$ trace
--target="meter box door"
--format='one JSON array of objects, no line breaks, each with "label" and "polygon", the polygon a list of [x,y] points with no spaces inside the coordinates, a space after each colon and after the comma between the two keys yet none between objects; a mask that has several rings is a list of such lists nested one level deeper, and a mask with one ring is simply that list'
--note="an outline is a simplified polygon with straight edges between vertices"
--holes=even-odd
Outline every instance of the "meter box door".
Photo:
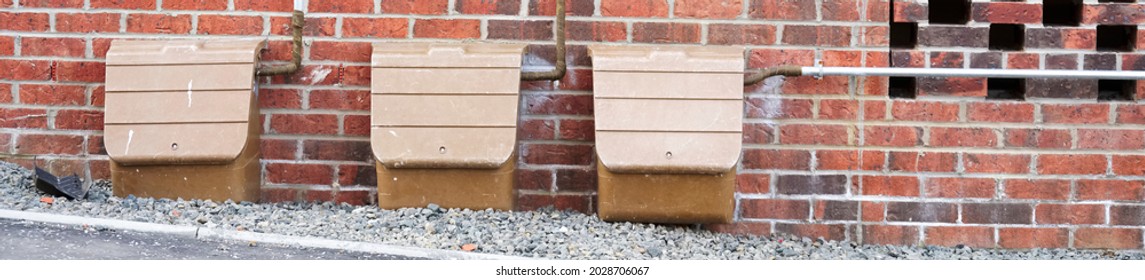
[{"label": "meter box door", "polygon": [[598,213],[602,220],[668,223],[731,223],[734,210],[735,169],[741,152],[743,103],[744,61],[742,47],[683,46],[609,46],[598,45],[589,47],[593,63],[596,146],[599,182],[598,199]]},{"label": "meter box door", "polygon": [[514,173],[516,166],[516,142],[521,60],[525,44],[419,43],[381,43],[375,45],[372,57],[371,139],[378,175],[378,204],[382,208],[424,207],[431,203],[449,208],[513,210],[515,204]]},{"label": "meter box door", "polygon": [[113,191],[116,196],[134,195],[139,197],[257,201],[260,195],[259,136],[260,132],[255,79],[258,57],[264,41],[242,40],[193,41],[142,41],[114,40],[106,57],[106,87],[104,143],[111,161]]}]

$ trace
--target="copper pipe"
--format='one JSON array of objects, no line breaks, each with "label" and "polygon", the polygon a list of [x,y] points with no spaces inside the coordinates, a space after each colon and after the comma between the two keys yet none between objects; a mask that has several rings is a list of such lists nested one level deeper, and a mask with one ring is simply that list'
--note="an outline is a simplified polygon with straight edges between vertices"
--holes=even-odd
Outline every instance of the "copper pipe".
[{"label": "copper pipe", "polygon": [[303,11],[295,10],[293,13],[291,23],[291,27],[293,38],[292,60],[289,64],[269,65],[261,65],[257,71],[257,75],[262,76],[269,76],[276,75],[291,74],[297,71],[301,68],[301,58],[303,45],[302,38],[302,33],[305,22]]},{"label": "copper pipe", "polygon": [[551,80],[560,80],[565,76],[567,69],[565,40],[566,42],[565,27],[565,0],[556,0],[556,19],[555,23],[556,43],[556,64],[553,70],[541,72],[525,72],[521,73],[521,80],[526,81]]},{"label": "copper pipe", "polygon": [[802,67],[786,65],[765,68],[750,74],[745,78],[744,85],[751,85],[759,82],[769,77],[776,76],[802,76],[803,74]]}]

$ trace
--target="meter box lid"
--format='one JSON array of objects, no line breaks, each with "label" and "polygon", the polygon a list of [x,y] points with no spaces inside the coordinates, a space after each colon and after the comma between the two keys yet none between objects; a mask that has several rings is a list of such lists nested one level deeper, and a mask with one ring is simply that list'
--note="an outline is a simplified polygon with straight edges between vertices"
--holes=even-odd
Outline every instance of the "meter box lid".
[{"label": "meter box lid", "polygon": [[110,158],[122,165],[174,164],[222,164],[235,160],[246,147],[249,137],[259,137],[250,133],[249,126],[258,56],[264,42],[259,40],[151,41],[114,40],[111,44],[106,57],[105,145]]},{"label": "meter box lid", "polygon": [[625,173],[716,174],[732,170],[738,161],[742,138],[744,48],[723,46],[615,46],[595,45],[588,48],[593,61],[596,150],[602,165],[612,172]]},{"label": "meter box lid", "polygon": [[507,162],[516,148],[516,130],[519,94],[521,62],[525,44],[429,43],[375,43],[372,57],[371,98],[371,143],[376,159],[387,168],[469,168],[488,169],[497,168]]}]

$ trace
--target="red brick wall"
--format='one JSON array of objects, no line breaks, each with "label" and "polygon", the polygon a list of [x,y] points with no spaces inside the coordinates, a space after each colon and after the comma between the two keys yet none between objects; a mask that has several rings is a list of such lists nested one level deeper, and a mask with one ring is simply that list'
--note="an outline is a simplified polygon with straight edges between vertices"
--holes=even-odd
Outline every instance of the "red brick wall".
[{"label": "red brick wall", "polygon": [[[1142,230],[1145,226],[1145,108],[1135,101],[1145,92],[1138,84],[1076,80],[900,79],[849,77],[768,79],[764,84],[746,87],[744,150],[739,172],[736,224],[710,226],[717,230],[755,234],[777,232],[881,244],[965,244],[978,247],[1142,248]],[[523,211],[549,205],[592,213],[595,191],[591,62],[584,46],[595,42],[639,44],[747,45],[750,68],[786,64],[838,66],[1145,70],[1138,49],[1145,47],[1145,30],[1132,31],[1145,20],[1145,4],[1089,1],[1075,7],[1061,1],[975,1],[964,9],[944,6],[932,21],[930,7],[954,2],[883,0],[569,0],[570,73],[562,82],[522,82],[519,173],[520,206]],[[360,204],[372,203],[376,181],[368,139],[369,49],[372,42],[407,40],[529,42],[526,67],[551,65],[551,17],[555,0],[309,1],[304,69],[293,76],[261,79],[262,145],[265,201],[330,200]],[[74,171],[94,179],[108,178],[108,161],[102,146],[103,58],[112,39],[270,37],[269,60],[288,60],[288,0],[212,0],[198,1],[112,0],[0,0],[0,158],[28,165],[36,160],[59,171]],[[1017,24],[1024,34],[1005,36],[1001,25],[992,38],[993,24]]]}]

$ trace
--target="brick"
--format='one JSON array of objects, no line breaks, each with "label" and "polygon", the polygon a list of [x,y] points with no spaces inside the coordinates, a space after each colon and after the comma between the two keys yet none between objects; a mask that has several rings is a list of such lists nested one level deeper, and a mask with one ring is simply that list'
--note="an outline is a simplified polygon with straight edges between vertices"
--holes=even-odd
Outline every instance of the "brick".
[{"label": "brick", "polygon": [[1115,225],[1140,226],[1145,224],[1145,206],[1137,205],[1112,205],[1109,211],[1110,217],[1109,216],[1110,224]]},{"label": "brick", "polygon": [[308,11],[312,13],[321,13],[325,12],[330,13],[348,13],[367,14],[373,12],[373,0],[345,0],[343,1],[317,1],[309,2]]},{"label": "brick", "polygon": [[682,18],[717,19],[732,19],[738,17],[741,13],[743,7],[742,0],[676,0],[674,8],[675,17]]},{"label": "brick", "polygon": [[994,147],[998,145],[998,135],[994,129],[990,128],[961,128],[939,127],[930,128],[930,145],[938,147]]},{"label": "brick", "polygon": [[805,49],[753,49],[750,53],[748,64],[748,68],[761,68],[784,65],[810,65],[814,60],[814,51]]},{"label": "brick", "polygon": [[1075,231],[1073,244],[1074,248],[1083,249],[1142,249],[1142,233],[1141,229],[1107,228],[1080,228]]},{"label": "brick", "polygon": [[851,41],[851,27],[847,26],[828,26],[788,25],[784,27],[782,43],[789,45],[820,46],[834,46],[838,47],[849,46]]},{"label": "brick", "polygon": [[[496,14],[503,15],[516,15],[519,11],[520,1],[502,0],[461,0],[455,2],[455,9],[462,14],[479,14],[492,15]],[[568,5],[566,3],[566,10]]]},{"label": "brick", "polygon": [[747,110],[746,115],[750,118],[785,119],[809,119],[813,117],[813,108],[814,104],[813,100],[807,99],[794,99],[764,98],[753,98],[747,99]]},{"label": "brick", "polygon": [[862,217],[862,221],[867,222],[880,222],[885,220],[886,203],[884,202],[862,201],[861,204]]},{"label": "brick", "polygon": [[962,205],[962,222],[970,224],[1033,224],[1033,208],[1030,204],[1012,203],[968,203]]},{"label": "brick", "polygon": [[974,102],[968,104],[967,115],[970,121],[979,122],[987,122],[994,123],[1001,122],[1024,123],[1032,123],[1034,120],[1034,107],[1032,104],[1023,102]]},{"label": "brick", "polygon": [[912,176],[883,176],[867,175],[860,177],[862,191],[860,192],[864,195],[892,196],[919,197],[919,178]]},{"label": "brick", "polygon": [[1041,49],[1058,49],[1081,50],[1093,50],[1096,46],[1096,32],[1094,29],[1082,28],[1070,28],[1052,27],[1050,28],[1027,28],[1025,42],[1026,48]]},{"label": "brick", "polygon": [[65,57],[84,57],[87,43],[81,38],[52,38],[30,37],[24,37],[21,41],[21,56],[42,56]]},{"label": "brick", "polygon": [[539,21],[498,20],[489,20],[487,28],[488,32],[487,39],[494,39],[525,40],[552,40],[554,34],[552,21],[545,20]]},{"label": "brick", "polygon": [[51,79],[50,70],[51,63],[47,61],[31,60],[0,60],[0,69],[6,69],[9,71],[0,71],[0,79],[13,80],[36,80],[45,81]]},{"label": "brick", "polygon": [[515,175],[516,177],[516,188],[524,190],[532,190],[551,191],[554,181],[552,171],[545,169],[538,170],[518,169]]},{"label": "brick", "polygon": [[959,106],[955,103],[951,103],[924,101],[917,101],[895,100],[892,105],[891,114],[893,119],[903,121],[949,122],[953,122],[958,121]]},{"label": "brick", "polygon": [[841,51],[827,50],[823,52],[823,59],[824,66],[860,67],[862,56],[862,51]]},{"label": "brick", "polygon": [[594,159],[593,147],[589,145],[542,144],[527,144],[522,147],[521,155],[525,163],[532,164],[549,164],[572,165],[579,165],[586,166],[592,163]]},{"label": "brick", "polygon": [[862,242],[865,244],[884,245],[914,245],[918,244],[920,239],[919,228],[915,226],[902,226],[880,225],[862,225],[863,233],[863,238]]},{"label": "brick", "polygon": [[931,68],[962,68],[965,60],[964,53],[960,52],[935,51],[930,53],[930,57],[929,59]]},{"label": "brick", "polygon": [[310,47],[310,60],[317,60],[343,61],[356,62],[369,62],[372,51],[371,43],[365,42],[343,42],[321,41],[314,41]]},{"label": "brick", "polygon": [[[883,26],[865,26],[861,28],[861,46],[880,47],[884,47],[889,46],[889,27]],[[887,59],[882,60],[887,62]]]},{"label": "brick", "polygon": [[4,26],[0,26],[0,30],[33,31],[48,31],[50,27],[50,19],[48,13],[22,13],[0,12],[0,22],[5,22]]},{"label": "brick", "polygon": [[711,231],[725,233],[735,235],[758,236],[767,235],[771,234],[771,223],[740,222],[732,224],[705,224],[704,228]]},{"label": "brick", "polygon": [[256,16],[237,16],[229,15],[225,16],[219,15],[203,15],[198,17],[198,34],[228,35],[258,35],[263,33],[263,18]]},{"label": "brick", "polygon": [[668,16],[668,4],[666,0],[600,0],[600,11],[602,16],[609,17],[657,17],[664,18]]},{"label": "brick", "polygon": [[290,12],[294,10],[293,3],[291,2],[275,0],[245,0],[241,1],[234,1],[235,11],[260,11],[283,12]]},{"label": "brick", "polygon": [[[302,32],[304,36],[311,37],[333,37],[336,33],[336,18],[309,17],[304,19],[303,28]],[[281,16],[279,17],[269,17],[270,23],[268,33],[274,35],[279,35],[290,36],[293,34],[292,25],[292,19],[289,17]]]},{"label": "brick", "polygon": [[902,1],[894,0],[895,4],[892,16],[893,22],[919,22],[928,20],[929,11],[928,6],[915,1]]},{"label": "brick", "polygon": [[808,219],[810,214],[810,205],[808,201],[804,200],[788,200],[766,199],[745,199],[740,201],[741,216],[745,218],[775,219],[802,220]]},{"label": "brick", "polygon": [[753,174],[755,173],[746,174],[737,174],[736,193],[753,194],[763,194],[770,193],[770,174]]},{"label": "brick", "polygon": [[127,18],[127,32],[132,33],[146,33],[169,34],[189,34],[191,27],[191,19],[190,15],[145,14],[129,14]]},{"label": "brick", "polygon": [[7,128],[34,128],[47,129],[47,111],[43,109],[31,109],[9,108],[0,108],[0,127]]},{"label": "brick", "polygon": [[574,41],[616,42],[627,41],[627,27],[625,23],[619,22],[583,21],[567,21],[566,26],[567,40]]},{"label": "brick", "polygon": [[1088,70],[1117,70],[1117,55],[1110,53],[1103,53],[1101,54],[1085,54],[1083,57],[1084,62],[1083,69]]},{"label": "brick", "polygon": [[1074,70],[1078,69],[1078,55],[1066,53],[1067,54],[1046,54],[1046,62],[1045,69],[1066,70]]},{"label": "brick", "polygon": [[595,141],[595,123],[591,120],[561,120],[560,123],[559,135],[558,139],[562,140],[585,141]]},{"label": "brick", "polygon": [[83,153],[83,147],[84,137],[75,135],[54,135],[32,134],[22,134],[17,138],[16,154],[39,155],[57,154],[76,155]]},{"label": "brick", "polygon": [[867,1],[867,7],[866,16],[864,19],[865,21],[880,22],[888,22],[890,19],[890,7],[889,2],[892,0],[876,0],[872,1]]},{"label": "brick", "polygon": [[270,139],[262,139],[260,142],[260,157],[263,159],[272,159],[291,160],[296,159],[295,155],[297,150],[298,145],[296,140]]},{"label": "brick", "polygon": [[1002,23],[1031,24],[1040,23],[1042,20],[1042,5],[1038,4],[1030,3],[1000,2],[992,2],[990,3],[973,3],[971,7],[973,20],[979,22]]},{"label": "brick", "polygon": [[81,106],[86,104],[85,87],[81,86],[50,84],[32,85],[34,84],[25,84],[20,86],[19,94],[21,103],[26,104],[63,106]]},{"label": "brick", "polygon": [[349,136],[369,136],[370,132],[370,115],[345,115],[343,123],[344,135]]},{"label": "brick", "polygon": [[[595,6],[594,0],[565,0],[566,4],[566,14],[573,16],[592,16],[595,12],[596,7]],[[530,5],[528,9],[529,15],[551,16],[555,15],[555,0],[539,0],[535,1],[529,1]],[[516,14],[518,10],[513,10],[510,14]]]},{"label": "brick", "polygon": [[805,94],[828,95],[843,95],[847,94],[851,91],[850,78],[841,76],[831,76],[820,79],[807,76],[791,77],[785,79],[780,91],[783,94]]},{"label": "brick", "polygon": [[448,0],[424,0],[422,1],[381,1],[381,13],[388,14],[411,14],[434,15],[438,15],[447,13]]},{"label": "brick", "polygon": [[820,145],[849,145],[852,132],[849,126],[837,125],[821,125],[799,124],[791,124],[789,125],[784,125],[780,127],[779,140],[780,144],[797,144]]},{"label": "brick", "polygon": [[1072,145],[1072,137],[1068,130],[1052,129],[1006,129],[1004,133],[1004,142],[1007,147],[1024,147],[1050,149],[1069,149]]},{"label": "brick", "polygon": [[882,170],[885,157],[885,153],[878,151],[864,151],[860,156],[860,152],[855,150],[821,150],[816,152],[817,160],[818,164],[815,170]]},{"label": "brick", "polygon": [[583,169],[557,169],[556,179],[555,183],[556,187],[556,191],[569,192],[597,192],[597,182],[598,176],[595,168],[585,168]]},{"label": "brick", "polygon": [[958,162],[957,155],[953,153],[931,152],[888,152],[888,169],[892,171],[896,171],[917,172],[921,171],[926,172],[954,172]]},{"label": "brick", "polygon": [[87,146],[86,153],[90,155],[105,155],[107,154],[105,145],[104,145],[102,136],[93,136],[88,136],[87,142]]},{"label": "brick", "polygon": [[958,214],[957,205],[950,203],[933,203],[911,202],[888,202],[887,207],[887,213],[886,217],[887,221],[908,222],[930,222],[953,223],[957,220]]},{"label": "brick", "polygon": [[1078,148],[1085,149],[1120,150],[1136,150],[1145,148],[1145,131],[1137,130],[1092,129],[1078,129]]},{"label": "brick", "polygon": [[802,150],[783,150],[761,149],[745,149],[743,159],[743,169],[773,169],[796,170],[810,170],[810,152]]},{"label": "brick", "polygon": [[56,115],[55,120],[55,129],[76,130],[89,130],[102,131],[104,127],[104,115],[103,111],[91,110],[59,110]]},{"label": "brick", "polygon": [[967,153],[963,155],[963,165],[967,173],[994,173],[1017,174],[1025,174],[1030,172],[1029,166],[1031,159],[1031,155],[1013,154],[979,154]]},{"label": "brick", "polygon": [[800,224],[776,223],[775,228],[776,232],[791,234],[797,236],[811,238],[822,238],[826,240],[846,240],[846,225],[840,224]]},{"label": "brick", "polygon": [[1120,124],[1145,124],[1145,105],[1127,104],[1118,104],[1117,109],[1117,117],[1116,122]]},{"label": "brick", "polygon": [[994,238],[994,229],[989,227],[969,226],[935,226],[935,227],[925,227],[925,243],[929,245],[946,246],[950,247],[960,245],[968,246],[972,248],[991,248],[995,247]]},{"label": "brick", "polygon": [[335,190],[328,188],[318,188],[314,189],[309,189],[303,190],[304,194],[304,202],[312,202],[319,203],[327,201],[332,201],[334,198]]},{"label": "brick", "polygon": [[61,61],[56,63],[56,80],[63,82],[75,82],[104,83],[106,65],[102,62],[82,61]]},{"label": "brick", "polygon": [[1053,248],[1063,248],[1068,246],[1069,238],[1069,234],[1068,229],[1060,228],[1000,228],[998,231],[998,243],[1000,247],[1011,249]]},{"label": "brick", "polygon": [[776,27],[772,25],[719,24],[710,24],[708,34],[708,43],[715,45],[772,45],[776,43]]},{"label": "brick", "polygon": [[701,28],[699,24],[683,23],[679,23],[673,22],[669,23],[659,22],[638,22],[633,24],[632,38],[633,42],[648,43],[699,43],[701,36]]},{"label": "brick", "polygon": [[16,47],[15,46],[15,41],[14,37],[0,36],[0,56],[13,56],[15,52]]},{"label": "brick", "polygon": [[1112,165],[1113,173],[1117,175],[1125,175],[1136,176],[1145,175],[1145,156],[1137,155],[1113,155],[1111,163]]},{"label": "brick", "polygon": [[822,3],[822,16],[823,20],[832,21],[859,21],[859,9],[862,5],[855,0],[836,0],[834,1],[827,1]]},{"label": "brick", "polygon": [[421,38],[440,38],[455,39],[476,38],[480,38],[480,21],[474,20],[448,19],[418,19],[414,24],[414,37]]},{"label": "brick", "polygon": [[308,160],[331,161],[350,161],[369,162],[373,159],[373,155],[371,151],[370,142],[366,141],[342,140],[304,140],[302,143],[302,159]]},{"label": "brick", "polygon": [[[340,165],[338,173],[338,181],[341,186],[364,186],[374,188],[377,186],[377,173],[374,165]],[[353,197],[346,197],[353,200],[373,204],[375,195],[370,192],[364,192],[369,197],[365,198],[360,197],[363,193],[355,191]],[[345,193],[340,191],[337,195],[336,201],[342,199]]]},{"label": "brick", "polygon": [[1040,204],[1036,206],[1036,222],[1039,224],[1061,224],[1072,225],[1095,224],[1105,224],[1105,206],[1094,204]]},{"label": "brick", "polygon": [[363,111],[369,111],[370,103],[370,92],[363,90],[314,90],[310,92],[309,108],[314,109],[329,109],[340,110]]},{"label": "brick", "polygon": [[816,19],[816,1],[812,0],[762,0],[760,1],[749,1],[749,17],[753,19],[780,20],[809,21]]},{"label": "brick", "polygon": [[1084,24],[1121,25],[1135,25],[1145,23],[1145,5],[1135,4],[1124,4],[1117,3],[1113,4],[1086,5],[1082,12],[1082,18],[1081,22]]},{"label": "brick", "polygon": [[890,66],[895,67],[904,67],[923,68],[926,64],[927,59],[925,53],[921,51],[912,51],[894,50],[890,52],[891,59]]},{"label": "brick", "polygon": [[[863,101],[862,105],[863,107],[863,119],[868,120],[885,120],[888,118],[887,101],[879,100],[877,101]],[[887,94],[886,89],[886,78],[882,77],[884,81],[881,95],[885,96]]]},{"label": "brick", "polygon": [[550,94],[528,94],[523,97],[522,103],[526,106],[525,113],[529,115],[576,115],[589,116],[593,115],[593,100],[591,95]]},{"label": "brick", "polygon": [[13,103],[13,92],[12,85],[10,84],[0,83],[0,103]]},{"label": "brick", "polygon": [[1092,100],[1097,98],[1098,94],[1098,84],[1096,80],[1059,79],[1053,78],[1031,78],[1026,80],[1026,84],[1027,90],[1025,94],[1026,98],[1062,98],[1067,99]]},{"label": "brick", "polygon": [[522,120],[518,127],[519,131],[518,136],[523,140],[554,140],[556,136],[555,126],[556,127],[555,121],[551,120]]},{"label": "brick", "polygon": [[971,53],[970,57],[970,68],[985,69],[1002,69],[1002,59],[1003,53],[996,51],[990,51],[992,52]]},{"label": "brick", "polygon": [[814,210],[814,219],[817,220],[842,221],[853,221],[858,219],[858,214],[859,202],[855,201],[818,200],[820,201],[815,201]]},{"label": "brick", "polygon": [[[987,79],[983,78],[949,77],[950,78],[930,77],[921,77],[917,79],[918,94],[922,96],[950,96],[973,97],[985,97],[987,94]],[[961,66],[952,66],[955,68],[961,68]]]},{"label": "brick", "polygon": [[1058,154],[1043,154],[1038,156],[1037,161],[1037,170],[1039,174],[1072,174],[1076,175],[1085,174],[1095,175],[1100,174],[1104,174],[1106,170],[1106,159],[1104,155],[1086,155],[1070,154],[1066,155]]},{"label": "brick", "polygon": [[120,30],[120,14],[106,13],[78,14],[69,14],[61,13],[56,15],[56,32],[62,32],[85,33],[92,32],[115,33]]},{"label": "brick", "polygon": [[295,134],[318,135],[333,135],[337,133],[338,125],[338,116],[325,114],[285,115],[277,114],[270,117],[270,133],[281,134]]},{"label": "brick", "polygon": [[1076,198],[1079,200],[1109,200],[1138,201],[1144,198],[1142,186],[1143,181],[1121,180],[1078,180],[1076,183]]},{"label": "brick", "polygon": [[259,108],[266,108],[289,109],[301,109],[301,95],[298,90],[290,89],[260,89],[259,94]]},{"label": "brick", "polygon": [[988,178],[973,178],[952,177],[948,178],[927,178],[924,185],[926,197],[937,198],[994,198],[996,187],[996,180]]},{"label": "brick", "polygon": [[869,126],[864,128],[864,144],[868,146],[881,146],[904,147],[909,147],[922,145],[919,137],[922,133],[918,128],[912,127],[882,126]]},{"label": "brick", "polygon": [[[521,86],[521,90],[539,91],[555,91],[559,90],[568,91],[588,91],[592,89],[593,82],[592,75],[593,71],[590,69],[570,69],[562,79],[558,83],[549,81],[540,81],[522,82]],[[527,59],[527,63],[540,63],[539,60]],[[548,64],[542,67],[550,67]],[[528,55],[531,57],[536,58],[536,56]],[[546,60],[549,58],[541,58]]]},{"label": "brick", "polygon": [[843,175],[779,175],[776,181],[776,191],[778,194],[795,195],[803,195],[834,194],[839,195],[846,194],[848,186],[847,181],[847,176]]},{"label": "brick", "polygon": [[33,8],[83,8],[84,1],[80,0],[24,0],[20,1],[20,7]]},{"label": "brick", "polygon": [[374,204],[373,200],[375,199],[376,195],[371,191],[367,189],[338,189],[335,193],[332,201],[337,204],[341,204],[343,203],[357,206]]},{"label": "brick", "polygon": [[920,26],[918,32],[918,45],[928,47],[954,47],[985,48],[988,46],[989,32],[989,28],[946,25],[931,25],[929,26]]},{"label": "brick", "polygon": [[192,0],[188,1],[184,0],[185,1],[165,1],[162,6],[164,10],[191,10],[195,11],[208,10],[226,10],[228,5],[226,0]]},{"label": "brick", "polygon": [[1039,54],[1033,53],[1007,53],[1007,69],[1038,69],[1040,62]]},{"label": "brick", "polygon": [[1043,122],[1048,123],[1085,124],[1099,124],[1108,122],[1110,106],[1107,104],[1042,104]]},{"label": "brick", "polygon": [[320,164],[298,164],[276,163],[266,163],[266,179],[268,183],[301,184],[328,185],[332,183],[334,175],[331,166]]}]

